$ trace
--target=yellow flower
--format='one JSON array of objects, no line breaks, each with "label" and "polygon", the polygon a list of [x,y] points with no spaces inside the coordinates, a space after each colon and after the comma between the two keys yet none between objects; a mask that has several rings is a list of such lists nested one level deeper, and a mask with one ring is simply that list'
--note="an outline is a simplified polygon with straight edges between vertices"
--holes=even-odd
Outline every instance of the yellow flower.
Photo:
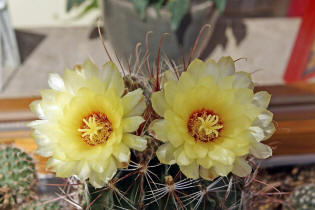
[{"label": "yellow flower", "polygon": [[164,74],[163,89],[152,94],[152,105],[154,109],[163,119],[153,121],[151,127],[157,138],[163,142],[156,153],[161,163],[168,164],[177,163],[184,174],[190,178],[196,178],[200,176],[206,179],[213,179],[219,176],[225,176],[230,172],[240,176],[246,176],[251,172],[251,168],[245,159],[248,153],[262,159],[271,156],[272,152],[270,147],[261,143],[272,135],[275,130],[272,120],[273,114],[266,109],[270,100],[270,95],[266,92],[253,93],[253,84],[249,73],[241,72],[235,72],[235,65],[231,57],[222,57],[217,64],[213,59],[206,62],[198,60],[193,61],[186,72],[182,73],[178,81],[169,70]]},{"label": "yellow flower", "polygon": [[142,137],[130,134],[137,130],[139,126],[144,120],[141,116],[146,106],[141,88],[123,95],[125,90],[123,79],[116,66],[111,62],[106,63],[100,71],[91,61],[87,60],[82,66],[76,66],[74,70],[66,70],[63,78],[56,74],[51,74],[48,82],[51,89],[41,91],[42,100],[34,101],[30,106],[31,110],[41,119],[33,122],[29,126],[34,129],[32,134],[35,139],[38,146],[37,152],[42,156],[51,157],[48,162],[47,168],[55,171],[57,176],[62,177],[68,177],[76,174],[82,181],[89,178],[89,182],[96,187],[102,187],[114,176],[118,168],[127,167],[130,160],[130,148],[142,151],[146,148],[146,140]]}]

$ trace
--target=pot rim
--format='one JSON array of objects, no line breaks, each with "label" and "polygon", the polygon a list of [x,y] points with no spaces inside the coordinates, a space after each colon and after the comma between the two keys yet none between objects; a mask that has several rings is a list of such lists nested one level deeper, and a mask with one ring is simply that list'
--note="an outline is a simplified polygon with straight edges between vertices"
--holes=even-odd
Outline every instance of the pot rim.
[{"label": "pot rim", "polygon": [[[190,12],[192,13],[196,13],[202,10],[203,10],[215,7],[213,1],[206,1],[204,2],[198,3],[191,6],[190,8]],[[103,0],[106,1],[113,1],[116,3],[120,4],[120,5],[128,8],[129,9],[134,9],[134,7],[130,1],[126,0]],[[147,8],[147,16],[151,17],[152,18],[156,18],[159,16],[156,11],[152,6],[151,6]],[[164,7],[163,6],[160,10],[160,16],[171,16],[171,13]]]}]

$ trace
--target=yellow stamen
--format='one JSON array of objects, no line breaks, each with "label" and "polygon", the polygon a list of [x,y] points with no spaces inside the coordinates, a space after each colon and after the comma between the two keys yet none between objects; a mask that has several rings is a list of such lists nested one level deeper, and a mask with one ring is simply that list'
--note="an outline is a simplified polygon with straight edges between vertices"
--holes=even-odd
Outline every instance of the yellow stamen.
[{"label": "yellow stamen", "polygon": [[81,127],[77,130],[82,133],[81,134],[82,140],[89,145],[92,146],[105,143],[110,136],[112,132],[113,131],[111,122],[110,122],[105,114],[98,112],[93,112],[93,113],[83,118]]},{"label": "yellow stamen", "polygon": [[199,128],[199,132],[200,131],[204,130],[207,136],[213,133],[215,134],[215,137],[218,137],[219,133],[218,132],[219,129],[223,128],[223,125],[217,125],[219,119],[217,115],[208,115],[206,119],[206,121],[204,118],[200,117],[197,118],[201,121],[201,124]]},{"label": "yellow stamen", "polygon": [[94,116],[93,117],[89,117],[89,121],[87,123],[86,119],[83,119],[83,121],[88,128],[82,129],[78,129],[78,131],[83,132],[82,137],[88,136],[89,135],[90,140],[92,140],[94,135],[97,135],[99,130],[100,130],[104,127],[102,126],[98,126],[98,123],[97,125],[96,120]]},{"label": "yellow stamen", "polygon": [[214,141],[215,139],[219,137],[220,133],[220,132],[223,128],[223,124],[220,120],[219,116],[208,110],[201,110],[196,112],[192,113],[187,123],[187,126],[189,134],[197,141],[206,143]]}]

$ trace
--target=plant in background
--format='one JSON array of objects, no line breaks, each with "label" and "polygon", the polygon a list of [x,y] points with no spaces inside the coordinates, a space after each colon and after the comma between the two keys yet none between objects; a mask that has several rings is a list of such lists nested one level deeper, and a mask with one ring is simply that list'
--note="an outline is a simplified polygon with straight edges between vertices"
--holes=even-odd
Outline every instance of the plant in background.
[{"label": "plant in background", "polygon": [[[143,20],[146,18],[146,10],[149,6],[153,6],[157,11],[159,14],[159,12],[162,7],[166,7],[167,9],[171,14],[171,26],[173,30],[177,30],[183,17],[188,13],[190,6],[190,4],[194,2],[196,0],[130,0],[133,4],[140,16]],[[224,9],[226,4],[226,0],[210,0],[213,1],[220,12],[223,12]],[[204,1],[208,1],[206,0],[201,0]]]},{"label": "plant in background", "polygon": [[47,202],[47,200],[45,204],[45,201],[33,200],[33,201],[22,204],[19,208],[19,210],[58,210],[62,209],[62,206],[55,202]]},{"label": "plant in background", "polygon": [[285,209],[310,210],[314,210],[315,208],[315,184],[311,183],[297,187],[291,194],[289,198],[288,196],[287,202],[287,206]]},{"label": "plant in background", "polygon": [[0,205],[0,209],[12,209],[16,208],[18,204],[24,203],[32,199],[34,195],[34,191],[36,187],[36,179],[35,166],[31,157],[26,153],[17,148],[8,146],[6,147],[1,147],[0,150]]},{"label": "plant in background", "polygon": [[[131,1],[142,19],[144,20],[146,16],[146,10],[149,6],[153,6],[157,11],[159,14],[160,9],[165,6],[170,12],[171,14],[171,26],[173,30],[177,30],[183,17],[188,13],[190,6],[190,4],[194,2],[194,0],[131,0]],[[225,8],[226,0],[211,0],[209,1],[213,1],[220,12],[223,12],[224,8]],[[204,0],[202,1],[206,1],[208,0]]]},{"label": "plant in background", "polygon": [[[171,27],[173,31],[177,30],[180,24],[183,17],[189,12],[190,4],[196,1],[213,1],[219,11],[219,12],[223,12],[226,4],[226,0],[130,0],[142,20],[145,20],[146,16],[146,12],[147,8],[151,6],[155,8],[158,13],[163,6],[171,13]],[[93,9],[98,8],[100,4],[99,0],[67,0],[66,9],[67,13],[74,8],[83,6],[83,8],[77,17],[81,17]]]}]

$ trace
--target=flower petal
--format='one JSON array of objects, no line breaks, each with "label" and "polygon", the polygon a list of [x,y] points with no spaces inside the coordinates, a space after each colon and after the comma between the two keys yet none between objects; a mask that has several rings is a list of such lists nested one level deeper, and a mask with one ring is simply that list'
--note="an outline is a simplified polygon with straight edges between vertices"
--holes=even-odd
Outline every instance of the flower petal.
[{"label": "flower petal", "polygon": [[40,119],[45,119],[45,116],[43,111],[40,105],[41,100],[40,102],[40,100],[36,100],[32,102],[29,106],[30,106],[30,110]]},{"label": "flower petal", "polygon": [[188,65],[187,72],[189,72],[190,73],[195,80],[195,81],[199,81],[200,79],[204,77],[205,74],[204,71],[206,67],[206,64],[202,61],[198,59],[194,59],[196,60],[193,60],[189,66]]},{"label": "flower petal", "polygon": [[153,120],[155,121],[151,122],[150,127],[153,131],[155,135],[156,138],[161,141],[164,142],[168,141],[167,136],[167,128],[168,128],[166,124],[166,121],[164,120]]},{"label": "flower petal", "polygon": [[175,160],[176,158],[176,163],[181,166],[185,165],[186,166],[190,164],[191,164],[192,160],[187,154],[184,149],[184,147],[181,147],[177,148],[174,152]]},{"label": "flower petal", "polygon": [[129,149],[125,144],[121,143],[119,144],[114,145],[113,152],[113,154],[118,161],[122,163],[129,163],[130,157],[130,151]]},{"label": "flower petal", "polygon": [[213,168],[209,168],[209,169],[202,167],[201,166],[199,170],[200,176],[201,177],[204,179],[209,180],[213,180],[219,176]]},{"label": "flower petal", "polygon": [[123,142],[131,148],[140,151],[144,151],[146,149],[147,145],[147,140],[143,137],[138,136],[131,134],[125,134],[123,137]]},{"label": "flower petal", "polygon": [[137,130],[139,128],[140,124],[142,124],[145,120],[144,121],[143,117],[139,116],[134,116],[132,117],[124,118],[122,122],[123,130],[123,132],[133,132]]},{"label": "flower petal", "polygon": [[194,162],[189,165],[184,165],[186,166],[180,165],[180,169],[184,175],[188,178],[196,179],[199,178],[199,168],[198,164],[197,164]]},{"label": "flower petal", "polygon": [[161,91],[156,91],[158,92],[154,92],[151,97],[152,106],[154,110],[158,115],[163,116],[164,116],[164,113],[168,107],[168,106],[164,97],[164,93]]},{"label": "flower petal", "polygon": [[98,77],[98,75],[99,71],[97,66],[89,59],[86,59],[82,66],[83,68],[83,73],[87,80],[88,79],[89,79],[93,77]]},{"label": "flower petal", "polygon": [[122,102],[124,110],[124,116],[128,117],[130,116],[141,115],[144,111],[146,107],[145,99],[144,98],[142,89],[137,89],[137,90],[130,92],[127,94],[122,98]]},{"label": "flower petal", "polygon": [[250,166],[244,158],[240,157],[236,159],[234,165],[232,172],[234,174],[240,177],[244,177],[250,174],[252,170],[251,166]]},{"label": "flower petal", "polygon": [[269,146],[262,143],[255,141],[257,140],[251,139],[250,149],[250,153],[257,158],[261,159],[265,159],[271,156],[272,156],[272,150]]},{"label": "flower petal", "polygon": [[235,159],[235,157],[234,153],[229,150],[222,147],[218,146],[215,145],[213,150],[210,150],[208,154],[208,155],[211,159],[219,162],[223,164],[230,165],[232,165]]},{"label": "flower petal", "polygon": [[232,75],[235,73],[235,65],[233,60],[229,55],[228,57],[224,57],[220,58],[220,60],[218,62],[219,72],[221,77],[224,77]]},{"label": "flower petal", "polygon": [[49,73],[48,83],[51,88],[58,91],[64,91],[65,89],[64,81],[63,80],[59,75],[55,73],[51,73],[50,75]]},{"label": "flower petal", "polygon": [[253,100],[253,102],[257,107],[266,108],[268,107],[270,100],[271,96],[268,92],[264,91],[260,91],[260,92],[255,93]]},{"label": "flower petal", "polygon": [[237,72],[234,74],[233,87],[234,88],[245,88],[252,89],[254,88],[254,84],[251,78],[251,74],[246,72]]},{"label": "flower petal", "polygon": [[160,162],[166,164],[170,164],[170,165],[175,163],[176,161],[175,162],[174,152],[174,148],[170,143],[166,143],[166,144],[161,145],[156,152],[156,154]]},{"label": "flower petal", "polygon": [[214,60],[210,59],[206,61],[206,63],[205,74],[210,75],[213,80],[213,81],[217,82],[220,77],[219,67],[217,63]]},{"label": "flower petal", "polygon": [[118,96],[122,96],[123,93],[125,88],[124,86],[124,82],[120,72],[119,71],[116,65],[112,62],[107,62],[104,66],[103,64],[103,68],[100,72],[100,79],[103,80],[107,89],[114,89]]}]

